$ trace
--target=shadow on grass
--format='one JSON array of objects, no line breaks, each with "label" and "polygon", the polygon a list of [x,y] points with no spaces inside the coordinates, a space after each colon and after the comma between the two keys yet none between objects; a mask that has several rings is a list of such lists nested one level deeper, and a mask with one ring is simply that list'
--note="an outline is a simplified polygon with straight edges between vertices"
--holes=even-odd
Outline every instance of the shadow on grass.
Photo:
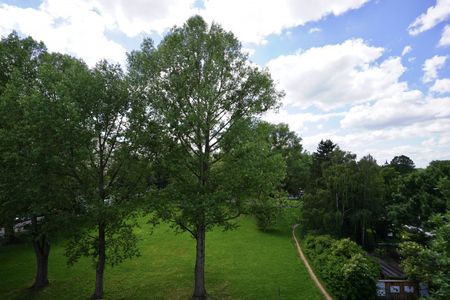
[{"label": "shadow on grass", "polygon": [[15,290],[10,293],[6,294],[4,299],[24,300],[33,299],[39,299],[39,297],[42,297],[42,293],[45,293],[45,289],[42,290],[37,292],[32,290],[33,289],[27,288],[23,288]]}]

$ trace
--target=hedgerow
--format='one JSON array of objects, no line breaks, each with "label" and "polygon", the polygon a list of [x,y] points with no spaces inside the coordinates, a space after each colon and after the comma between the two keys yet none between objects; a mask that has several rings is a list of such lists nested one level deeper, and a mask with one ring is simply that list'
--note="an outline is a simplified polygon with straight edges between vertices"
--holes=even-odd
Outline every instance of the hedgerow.
[{"label": "hedgerow", "polygon": [[305,251],[316,273],[324,283],[333,296],[337,299],[353,300],[362,299],[375,299],[376,291],[376,281],[379,274],[379,267],[365,252],[359,245],[349,239],[343,239],[337,240],[327,235],[321,235],[317,236],[309,235],[304,239],[303,246]]}]

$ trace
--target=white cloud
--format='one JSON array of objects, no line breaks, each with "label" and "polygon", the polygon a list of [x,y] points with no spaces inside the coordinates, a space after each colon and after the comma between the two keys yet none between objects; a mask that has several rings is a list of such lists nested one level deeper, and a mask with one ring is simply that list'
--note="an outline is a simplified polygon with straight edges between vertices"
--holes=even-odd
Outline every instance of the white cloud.
[{"label": "white cloud", "polygon": [[408,45],[409,46],[405,46],[403,50],[401,55],[403,56],[409,53],[410,51],[411,53],[412,47]]},{"label": "white cloud", "polygon": [[111,25],[103,18],[92,10],[89,10],[89,6],[83,2],[46,0],[42,3],[38,10],[30,8],[25,9],[3,4],[0,7],[1,33],[6,34],[14,29],[26,35],[29,35],[38,40],[44,41],[50,51],[60,52],[75,55],[84,59],[89,65],[93,65],[99,60],[104,58],[117,62],[121,62],[125,61],[125,48],[119,44],[106,38],[104,33]]},{"label": "white cloud", "polygon": [[450,119],[450,98],[425,98],[421,92],[417,90],[413,90],[400,93],[396,95],[378,101],[373,104],[358,105],[351,108],[346,115],[341,121],[342,128],[358,128],[377,129],[402,126],[403,125],[408,125],[429,120],[442,119]]},{"label": "white cloud", "polygon": [[180,25],[191,16],[198,13],[198,9],[194,8],[195,0],[131,0],[98,0],[91,1],[104,17],[110,19],[117,27],[117,29],[129,36],[132,37],[142,32],[155,32],[162,34],[169,28],[175,25]]},{"label": "white cloud", "polygon": [[450,45],[450,25],[446,25],[442,33],[441,38],[439,42],[438,46],[446,46]]},{"label": "white cloud", "polygon": [[[340,130],[333,130],[309,136],[303,136],[303,144],[308,151],[315,151],[320,140],[325,139],[330,139],[339,145],[343,150],[350,151],[357,154],[359,158],[370,153],[376,158],[379,164],[389,161],[396,155],[404,154],[412,158],[418,167],[425,167],[431,160],[450,159],[450,127],[450,123],[448,119],[438,119],[419,122],[407,126],[384,129],[377,129],[367,130],[363,129],[352,132],[343,132]],[[423,144],[417,141],[424,140]]]},{"label": "white cloud", "polygon": [[437,71],[443,67],[447,59],[447,56],[442,56],[436,55],[429,59],[428,59],[424,62],[422,70],[424,71],[424,76],[423,74],[422,80],[424,83],[428,83],[432,81],[437,78]]},{"label": "white cloud", "polygon": [[340,44],[312,48],[296,54],[280,56],[270,61],[267,65],[274,79],[279,83],[279,87],[286,92],[285,104],[304,108],[313,105],[322,109],[328,110],[350,104],[380,99],[407,89],[407,83],[399,82],[399,78],[405,70],[399,57],[391,57],[379,64],[375,62],[381,57],[384,48],[368,46],[362,39],[348,40]]},{"label": "white cloud", "polygon": [[200,12],[209,22],[213,20],[223,25],[227,30],[231,30],[242,41],[248,43],[263,44],[268,36],[272,34],[279,34],[285,29],[302,25],[311,21],[317,21],[328,15],[333,15],[338,16],[350,10],[359,8],[369,0],[343,0],[331,2],[328,0],[315,0],[313,6],[309,0],[281,0],[277,1],[265,0],[249,0],[245,1],[237,0],[205,0],[204,5],[205,9]]},{"label": "white cloud", "polygon": [[432,87],[431,85],[430,92],[432,92],[442,94],[446,93],[450,93],[450,79],[448,78],[444,78],[446,79],[440,79],[436,80]]},{"label": "white cloud", "polygon": [[310,28],[308,32],[310,34],[318,32],[321,32],[321,28],[317,27],[312,27],[314,28]]},{"label": "white cloud", "polygon": [[14,29],[26,35],[30,35],[36,39],[44,41],[50,50],[71,54],[82,58],[90,65],[103,58],[116,62],[124,63],[126,50],[122,45],[108,38],[107,32],[121,32],[129,37],[133,37],[141,33],[150,33],[154,32],[161,35],[174,25],[181,25],[186,19],[195,14],[201,14],[209,21],[216,21],[223,25],[227,30],[232,30],[243,42],[261,44],[265,44],[267,35],[280,33],[285,29],[318,20],[328,15],[340,15],[349,10],[361,7],[367,0],[344,0],[337,3],[331,4],[326,0],[319,0],[312,6],[308,0],[296,1],[292,0],[272,1],[204,0],[204,8],[195,8],[196,0],[80,0],[76,1],[66,0],[43,0],[38,8],[22,8],[12,5],[0,4],[0,34],[5,35]]},{"label": "white cloud", "polygon": [[[449,79],[436,80],[429,90],[431,94],[427,97],[418,90],[410,90],[406,82],[399,80],[406,69],[402,64],[400,57],[381,58],[386,49],[370,45],[359,38],[337,44],[313,48],[290,55],[279,56],[267,64],[273,76],[287,93],[283,108],[277,115],[270,111],[263,118],[274,123],[287,122],[292,130],[315,135],[303,137],[306,148],[314,151],[320,139],[330,138],[346,150],[352,151],[361,156],[370,152],[381,162],[401,153],[419,159],[419,167],[433,159],[450,159],[450,97],[434,98],[437,94],[449,93]],[[199,13],[208,21],[214,20],[235,33],[246,45],[245,51],[251,55],[256,44],[264,44],[270,34],[280,34],[293,35],[291,28],[319,20],[329,15],[340,15],[350,10],[359,8],[370,0],[344,0],[340,1],[316,0],[313,5],[307,0],[282,0],[278,1],[260,0],[205,0],[203,8],[194,8],[195,0],[109,0],[43,0],[41,5],[36,9],[0,4],[0,34],[7,34],[13,29],[45,42],[50,50],[73,54],[84,59],[90,66],[103,57],[115,62],[124,62],[126,48],[107,37],[107,32],[119,32],[131,37],[144,32],[162,34],[175,24],[180,25],[192,14]],[[449,16],[448,1],[438,0],[435,6],[419,17],[410,25],[409,32],[414,35],[429,29]],[[445,64],[446,56],[436,56],[424,62],[424,81],[431,82],[437,78],[438,70]],[[327,110],[342,107],[350,107],[347,112],[314,113],[302,111],[293,113],[292,106],[307,107],[312,105]],[[450,45],[450,24],[443,31],[439,46]],[[424,139],[422,147],[411,141],[418,138]],[[402,50],[402,56],[412,51],[409,45]],[[318,27],[312,27],[309,32],[317,32]],[[336,123],[341,118],[341,129]],[[386,142],[398,145],[387,146]],[[308,126],[312,131],[305,131]]]},{"label": "white cloud", "polygon": [[108,1],[104,0],[82,0],[78,1],[62,0],[44,0],[37,9],[29,8],[22,8],[5,4],[0,4],[0,34],[5,35],[14,30],[43,41],[51,51],[66,53],[82,58],[91,66],[101,59],[107,59],[115,62],[124,63],[126,58],[126,48],[106,36],[107,31],[118,31],[133,36],[141,32],[156,32],[161,33],[168,28],[176,24],[181,24],[193,13],[197,11],[192,8],[194,0],[172,0],[163,2],[158,0],[135,0],[131,1],[117,0]]},{"label": "white cloud", "polygon": [[432,28],[439,23],[446,20],[450,15],[450,0],[437,0],[436,5],[431,7],[424,13],[415,19],[413,23],[409,25],[408,30],[410,35],[416,35]]},{"label": "white cloud", "polygon": [[289,124],[290,129],[294,131],[301,132],[306,129],[305,123],[310,123],[325,122],[332,118],[342,117],[346,113],[327,113],[323,114],[303,113],[290,113],[285,109],[280,109],[278,112],[272,111],[267,112],[263,117],[264,120],[275,124],[284,123]]}]

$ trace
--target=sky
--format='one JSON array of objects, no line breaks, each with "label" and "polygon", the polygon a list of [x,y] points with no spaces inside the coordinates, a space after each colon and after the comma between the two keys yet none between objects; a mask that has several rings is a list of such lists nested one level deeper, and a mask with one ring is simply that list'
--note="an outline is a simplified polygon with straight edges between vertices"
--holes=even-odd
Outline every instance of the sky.
[{"label": "sky", "polygon": [[268,69],[279,88],[286,93],[279,110],[266,113],[262,118],[273,123],[287,123],[302,139],[306,151],[313,152],[321,140],[330,139],[344,150],[357,154],[359,159],[370,153],[381,165],[398,155],[407,155],[420,167],[426,167],[430,161],[450,159],[450,0],[250,0],[0,0],[0,35],[5,36],[13,30],[24,36],[28,35],[45,43],[50,51],[66,53],[81,58],[91,67],[102,58],[126,66],[126,53],[139,48],[143,37],[152,37],[157,44],[173,25],[181,26],[191,15],[201,15],[209,22],[217,22],[237,36],[252,62]]}]

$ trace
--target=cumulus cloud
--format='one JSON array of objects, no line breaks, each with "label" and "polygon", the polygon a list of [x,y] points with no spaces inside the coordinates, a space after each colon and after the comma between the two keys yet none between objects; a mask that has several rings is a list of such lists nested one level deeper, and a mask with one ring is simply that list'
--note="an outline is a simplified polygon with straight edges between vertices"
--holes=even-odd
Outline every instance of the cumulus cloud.
[{"label": "cumulus cloud", "polygon": [[[275,123],[288,123],[292,129],[302,133],[310,126],[324,132],[313,136],[303,136],[306,148],[314,150],[321,139],[331,138],[343,148],[364,155],[370,152],[381,162],[399,154],[421,158],[424,163],[432,159],[449,159],[450,137],[450,98],[437,98],[437,94],[449,93],[449,79],[436,80],[429,90],[432,96],[426,96],[418,90],[410,90],[406,82],[399,80],[406,69],[402,64],[400,57],[381,58],[386,49],[370,45],[362,39],[350,39],[339,44],[317,47],[272,59],[267,65],[280,87],[286,91],[285,105],[278,114],[269,111],[263,118]],[[232,31],[246,44],[245,52],[252,56],[256,45],[265,44],[269,35],[282,33],[289,35],[291,28],[320,20],[330,15],[339,16],[350,10],[361,8],[368,0],[344,0],[333,3],[327,0],[316,0],[313,5],[308,0],[282,0],[278,1],[260,0],[204,0],[202,8],[195,8],[197,0],[78,0],[43,0],[38,8],[20,8],[12,5],[0,4],[0,35],[6,35],[13,29],[45,42],[50,50],[71,54],[82,58],[90,65],[103,58],[116,62],[124,62],[126,49],[108,36],[108,32],[120,32],[131,38],[141,33],[156,33],[161,35],[173,25],[180,25],[192,14],[201,14],[208,22],[215,21]],[[415,35],[431,28],[443,21],[450,15],[449,0],[438,0],[436,4],[415,20],[409,27],[410,34]],[[446,56],[436,56],[424,62],[424,81],[428,83],[436,79],[438,70],[445,64]],[[450,24],[444,28],[439,46],[450,45]],[[300,111],[293,106],[304,108],[313,105],[326,111],[318,113]],[[384,141],[400,141],[409,146],[386,147]],[[411,138],[424,138],[423,147],[419,147],[411,142]],[[411,46],[406,46],[402,52],[402,57],[411,51]],[[341,117],[341,128],[335,126],[330,129],[329,122],[335,125]],[[341,107],[345,107],[346,112],[328,112]],[[310,33],[317,32],[320,27],[311,27]]]},{"label": "cumulus cloud", "polygon": [[446,79],[440,79],[436,80],[434,84],[430,88],[430,92],[441,94],[448,93],[450,93],[450,79],[448,78],[444,78]]},{"label": "cumulus cloud", "polygon": [[44,41],[50,50],[71,54],[82,58],[90,65],[103,58],[116,62],[124,63],[126,56],[126,49],[121,45],[108,37],[106,32],[115,31],[123,33],[129,37],[133,37],[141,33],[150,33],[154,32],[161,35],[168,29],[175,25],[181,25],[190,15],[201,14],[209,21],[217,21],[227,29],[233,31],[243,42],[259,44],[263,44],[267,36],[271,34],[279,34],[285,29],[318,20],[328,15],[340,15],[349,10],[361,7],[367,0],[344,0],[331,5],[327,0],[320,0],[312,6],[307,0],[296,1],[292,0],[270,1],[204,0],[202,8],[195,8],[196,0],[82,0],[77,1],[63,0],[43,0],[38,8],[22,8],[12,5],[0,4],[0,34],[5,35],[14,30]]},{"label": "cumulus cloud", "polygon": [[[286,122],[303,137],[303,145],[310,151],[315,151],[320,140],[329,138],[340,145],[345,150],[349,150],[361,157],[370,153],[380,162],[389,161],[396,155],[404,154],[413,158],[418,166],[424,166],[433,159],[450,159],[450,97],[434,97],[416,89],[411,89],[406,82],[399,79],[406,69],[402,64],[400,57],[381,58],[385,49],[368,45],[364,40],[347,40],[340,44],[313,48],[290,55],[281,56],[270,61],[267,65],[272,75],[287,95],[284,101],[284,107],[279,114],[268,114],[264,118],[271,122]],[[432,58],[423,66],[428,78],[436,78],[438,69],[445,63],[445,57]],[[309,113],[296,107],[305,108],[312,105],[328,111],[333,109],[350,107],[344,112]],[[440,91],[445,89],[444,82],[438,81],[430,90]],[[433,138],[426,147],[420,145],[420,140],[428,140]],[[334,118],[340,125],[336,126],[328,121]],[[322,129],[318,125],[325,125]]]},{"label": "cumulus cloud", "polygon": [[412,51],[412,47],[408,45],[409,46],[405,46],[403,50],[401,55],[403,56],[407,54]]},{"label": "cumulus cloud", "polygon": [[285,109],[280,109],[278,112],[272,111],[267,112],[263,117],[264,120],[275,124],[284,123],[289,124],[290,129],[294,131],[301,132],[307,129],[305,123],[312,123],[325,122],[331,119],[343,116],[345,113],[340,112],[332,113],[316,114],[304,112],[300,113],[291,113]]},{"label": "cumulus cloud", "polygon": [[[418,122],[404,126],[381,129],[367,130],[355,130],[351,132],[339,132],[335,130],[306,137],[304,140],[310,143],[317,141],[316,145],[322,139],[329,138],[336,142],[340,143],[343,148],[351,149],[353,145],[363,149],[372,147],[369,144],[393,142],[415,138],[428,138],[432,135],[439,137],[450,137],[450,122],[446,119],[436,119],[434,120],[430,120]],[[449,152],[446,156],[450,156]]]},{"label": "cumulus cloud", "polygon": [[180,25],[188,18],[192,15],[198,13],[198,9],[194,8],[195,0],[167,0],[163,1],[157,0],[98,0],[91,1],[104,17],[107,18],[117,26],[117,29],[131,37],[143,32],[156,32],[160,34],[175,25]]},{"label": "cumulus cloud", "polygon": [[161,33],[171,26],[184,22],[191,14],[197,12],[192,7],[195,0],[171,0],[162,2],[157,0],[134,0],[130,1],[118,0],[82,0],[78,1],[62,0],[44,0],[37,9],[31,8],[21,8],[16,6],[4,4],[0,4],[0,34],[5,35],[14,30],[30,36],[45,43],[50,51],[54,51],[71,54],[84,59],[91,66],[101,59],[107,59],[115,62],[124,63],[126,58],[126,50],[123,46],[107,37],[107,31],[120,31],[131,37],[142,32],[156,32]]},{"label": "cumulus cloud", "polygon": [[119,44],[110,40],[105,35],[105,31],[112,25],[95,12],[89,9],[89,5],[81,1],[63,1],[47,0],[42,3],[38,9],[27,8],[25,9],[4,4],[0,6],[1,32],[3,35],[13,30],[16,30],[26,35],[29,35],[38,40],[44,41],[50,51],[62,52],[74,55],[83,58],[89,65],[93,65],[99,60],[104,58],[117,62],[121,62],[125,61],[125,48]]},{"label": "cumulus cloud", "polygon": [[[324,132],[319,134],[303,136],[303,143],[306,149],[314,152],[321,139],[330,139],[337,144],[343,149],[357,154],[359,158],[365,155],[370,154],[374,156],[380,164],[391,160],[394,156],[403,154],[412,158],[418,167],[425,167],[431,160],[450,159],[450,153],[447,151],[450,147],[450,123],[448,119],[438,119],[419,122],[405,126],[382,129],[366,129],[354,130],[350,132],[344,132],[341,130],[335,130]],[[423,140],[422,146],[417,140]]]},{"label": "cumulus cloud", "polygon": [[347,104],[351,104],[384,98],[391,94],[395,94],[406,89],[407,84],[398,80],[405,70],[399,57],[391,57],[377,64],[377,60],[383,55],[384,48],[368,46],[361,38],[355,40],[348,40],[340,44],[311,48],[305,51],[290,55],[280,56],[270,61],[267,65],[274,79],[279,83],[279,87],[286,92],[285,104],[305,108],[313,105],[327,111]]},{"label": "cumulus cloud", "polygon": [[450,25],[446,25],[442,33],[441,38],[440,38],[438,46],[446,46],[450,45]]},{"label": "cumulus cloud", "polygon": [[422,80],[424,83],[428,83],[433,81],[433,80],[437,78],[437,74],[438,70],[442,68],[447,60],[447,56],[442,56],[436,55],[431,58],[426,60],[423,65],[422,69],[424,73]]},{"label": "cumulus cloud", "polygon": [[341,121],[342,128],[357,128],[378,129],[408,125],[423,121],[439,119],[450,119],[450,98],[425,98],[423,94],[418,89],[401,93],[397,95],[380,100],[372,104],[359,105],[352,107]]},{"label": "cumulus cloud", "polygon": [[250,0],[246,1],[234,0],[207,0],[203,3],[205,8],[200,12],[208,21],[215,21],[223,25],[227,30],[231,30],[242,41],[247,43],[264,44],[266,41],[266,37],[272,34],[279,34],[285,29],[292,27],[303,25],[308,22],[317,21],[328,15],[333,15],[337,16],[342,14],[349,10],[358,9],[369,0],[347,0],[335,1],[331,3],[327,0],[316,0],[312,6],[310,0],[281,0],[277,1],[265,0]]},{"label": "cumulus cloud", "polygon": [[427,11],[416,18],[414,22],[409,25],[408,29],[409,35],[416,35],[420,33],[428,30],[432,28],[441,22],[446,20],[450,15],[450,0],[437,0],[435,6],[430,7]]}]

